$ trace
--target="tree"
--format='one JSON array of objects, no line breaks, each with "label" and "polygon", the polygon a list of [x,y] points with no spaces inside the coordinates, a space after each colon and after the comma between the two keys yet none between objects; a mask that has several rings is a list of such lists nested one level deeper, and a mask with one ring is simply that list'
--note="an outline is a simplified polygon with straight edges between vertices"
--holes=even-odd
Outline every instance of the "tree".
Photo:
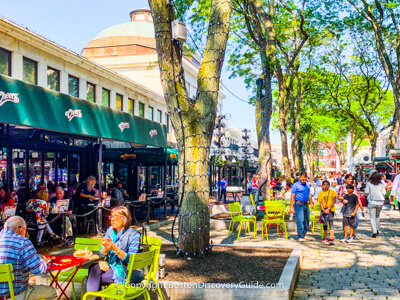
[{"label": "tree", "polygon": [[398,1],[382,0],[376,0],[369,2],[366,0],[347,0],[355,10],[359,17],[367,21],[369,26],[365,26],[359,18],[354,17],[354,29],[365,31],[373,31],[375,39],[375,48],[381,64],[393,90],[395,108],[392,119],[391,144],[389,147],[396,147],[397,143],[400,126],[400,26],[399,22],[400,18],[400,4]]},{"label": "tree", "polygon": [[179,233],[178,244],[180,249],[187,255],[207,253],[209,248],[209,185],[207,177],[209,150],[216,117],[221,68],[222,68],[229,31],[231,4],[228,0],[212,0],[206,44],[197,79],[197,95],[194,100],[189,98],[186,88],[182,63],[183,45],[172,38],[171,22],[176,19],[172,2],[153,0],[149,0],[154,22],[157,52],[162,84],[169,114],[176,133],[179,150],[179,172],[180,176],[179,185],[180,209]]},{"label": "tree", "polygon": [[388,82],[382,79],[382,68],[375,58],[375,54],[366,42],[369,36],[362,32],[361,34],[351,34],[353,43],[352,46],[353,55],[350,57],[344,53],[349,49],[346,49],[347,44],[340,41],[336,41],[331,48],[326,47],[326,54],[322,57],[322,61],[317,69],[320,75],[314,86],[326,97],[331,99],[333,106],[343,111],[352,121],[363,129],[371,144],[371,157],[375,156],[376,143],[380,132],[379,127],[386,127],[388,120],[387,116],[392,112],[391,107],[392,95],[388,91]]}]

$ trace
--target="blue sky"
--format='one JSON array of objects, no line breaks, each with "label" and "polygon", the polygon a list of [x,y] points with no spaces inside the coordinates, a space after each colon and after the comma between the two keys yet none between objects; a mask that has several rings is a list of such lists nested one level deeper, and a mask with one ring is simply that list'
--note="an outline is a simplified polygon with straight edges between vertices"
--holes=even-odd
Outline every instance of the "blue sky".
[{"label": "blue sky", "polygon": [[[88,0],[79,1],[75,0],[63,1],[38,0],[34,1],[20,0],[16,1],[7,1],[2,0],[0,15],[25,26],[29,29],[36,32],[65,47],[80,54],[86,43],[92,39],[100,32],[109,27],[120,23],[129,22],[129,13],[135,9],[149,7],[147,0],[120,1]],[[227,97],[224,102],[224,111],[230,113],[232,117],[228,124],[235,127],[255,129],[255,112],[254,107],[242,102],[238,100],[227,91],[224,91]],[[234,79],[229,79],[229,73],[224,69],[222,75],[223,81],[227,88],[239,97],[247,100],[250,94],[246,90],[245,85],[240,78]],[[271,136],[273,142],[279,142],[279,135],[273,133]]]}]

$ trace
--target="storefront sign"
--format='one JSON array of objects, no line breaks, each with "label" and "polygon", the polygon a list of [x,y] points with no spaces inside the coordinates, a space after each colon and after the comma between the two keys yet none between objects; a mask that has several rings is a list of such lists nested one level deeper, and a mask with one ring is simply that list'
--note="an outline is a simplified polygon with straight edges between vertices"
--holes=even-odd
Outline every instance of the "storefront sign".
[{"label": "storefront sign", "polygon": [[122,133],[124,129],[129,129],[130,127],[129,123],[127,122],[121,122],[119,125],[119,127],[121,131]]},{"label": "storefront sign", "polygon": [[0,91],[0,95],[1,97],[0,102],[0,106],[1,106],[5,103],[10,101],[11,102],[15,103],[19,103],[19,100],[18,93],[6,93],[2,91]]},{"label": "storefront sign", "polygon": [[[9,124],[26,126],[70,134],[88,136],[144,145],[164,148],[167,147],[167,129],[166,125],[145,119],[123,112],[65,94],[45,89],[39,86],[28,84],[20,80],[15,79],[0,75],[0,104],[10,101],[20,104],[18,105],[5,105],[6,109],[0,109],[0,122]],[[128,128],[126,124],[130,124]]]},{"label": "storefront sign", "polygon": [[77,109],[69,109],[69,110],[65,112],[65,115],[68,119],[70,121],[75,117],[82,118],[82,114],[81,110]]},{"label": "storefront sign", "polygon": [[157,135],[158,134],[157,130],[151,130],[149,133],[150,137],[153,138],[153,136]]},{"label": "storefront sign", "polygon": [[136,154],[124,154],[120,156],[123,160],[132,159],[136,159]]}]

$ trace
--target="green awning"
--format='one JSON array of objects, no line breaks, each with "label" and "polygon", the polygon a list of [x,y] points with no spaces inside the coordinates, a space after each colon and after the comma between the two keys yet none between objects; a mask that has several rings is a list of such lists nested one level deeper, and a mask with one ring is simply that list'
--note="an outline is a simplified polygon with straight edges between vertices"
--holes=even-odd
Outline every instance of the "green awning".
[{"label": "green awning", "polygon": [[174,149],[168,148],[167,147],[167,152],[168,160],[172,161],[170,162],[177,161],[178,161],[178,151]]},{"label": "green awning", "polygon": [[65,133],[95,137],[165,148],[167,147],[167,129],[165,125],[138,117],[130,114],[118,111],[93,103],[57,92],[51,91],[38,86],[26,83],[25,82],[0,75],[0,122],[17,125],[21,125]]}]

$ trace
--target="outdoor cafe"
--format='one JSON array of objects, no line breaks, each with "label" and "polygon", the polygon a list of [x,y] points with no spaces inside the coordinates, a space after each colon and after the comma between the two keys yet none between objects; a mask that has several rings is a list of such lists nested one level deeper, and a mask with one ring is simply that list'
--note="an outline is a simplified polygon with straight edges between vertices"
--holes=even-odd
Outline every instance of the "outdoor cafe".
[{"label": "outdoor cafe", "polygon": [[[86,229],[96,228],[99,233],[107,223],[108,213],[115,204],[105,193],[109,184],[121,182],[129,197],[126,201],[136,222],[141,218],[149,222],[150,218],[160,218],[164,216],[169,205],[176,205],[177,181],[177,166],[178,156],[177,151],[167,147],[167,129],[165,125],[67,95],[55,92],[15,79],[0,75],[0,90],[10,98],[0,105],[0,186],[8,187],[13,194],[15,205],[25,207],[27,202],[33,198],[41,185],[51,182],[56,186],[61,186],[66,190],[74,184],[84,182],[89,175],[94,175],[97,179],[98,199],[88,211],[93,211],[92,215],[78,218],[78,222],[84,221]],[[15,213],[15,209],[8,209],[2,213],[3,220]],[[62,222],[54,228],[66,228],[62,224],[64,217],[58,217],[56,222]]]}]

